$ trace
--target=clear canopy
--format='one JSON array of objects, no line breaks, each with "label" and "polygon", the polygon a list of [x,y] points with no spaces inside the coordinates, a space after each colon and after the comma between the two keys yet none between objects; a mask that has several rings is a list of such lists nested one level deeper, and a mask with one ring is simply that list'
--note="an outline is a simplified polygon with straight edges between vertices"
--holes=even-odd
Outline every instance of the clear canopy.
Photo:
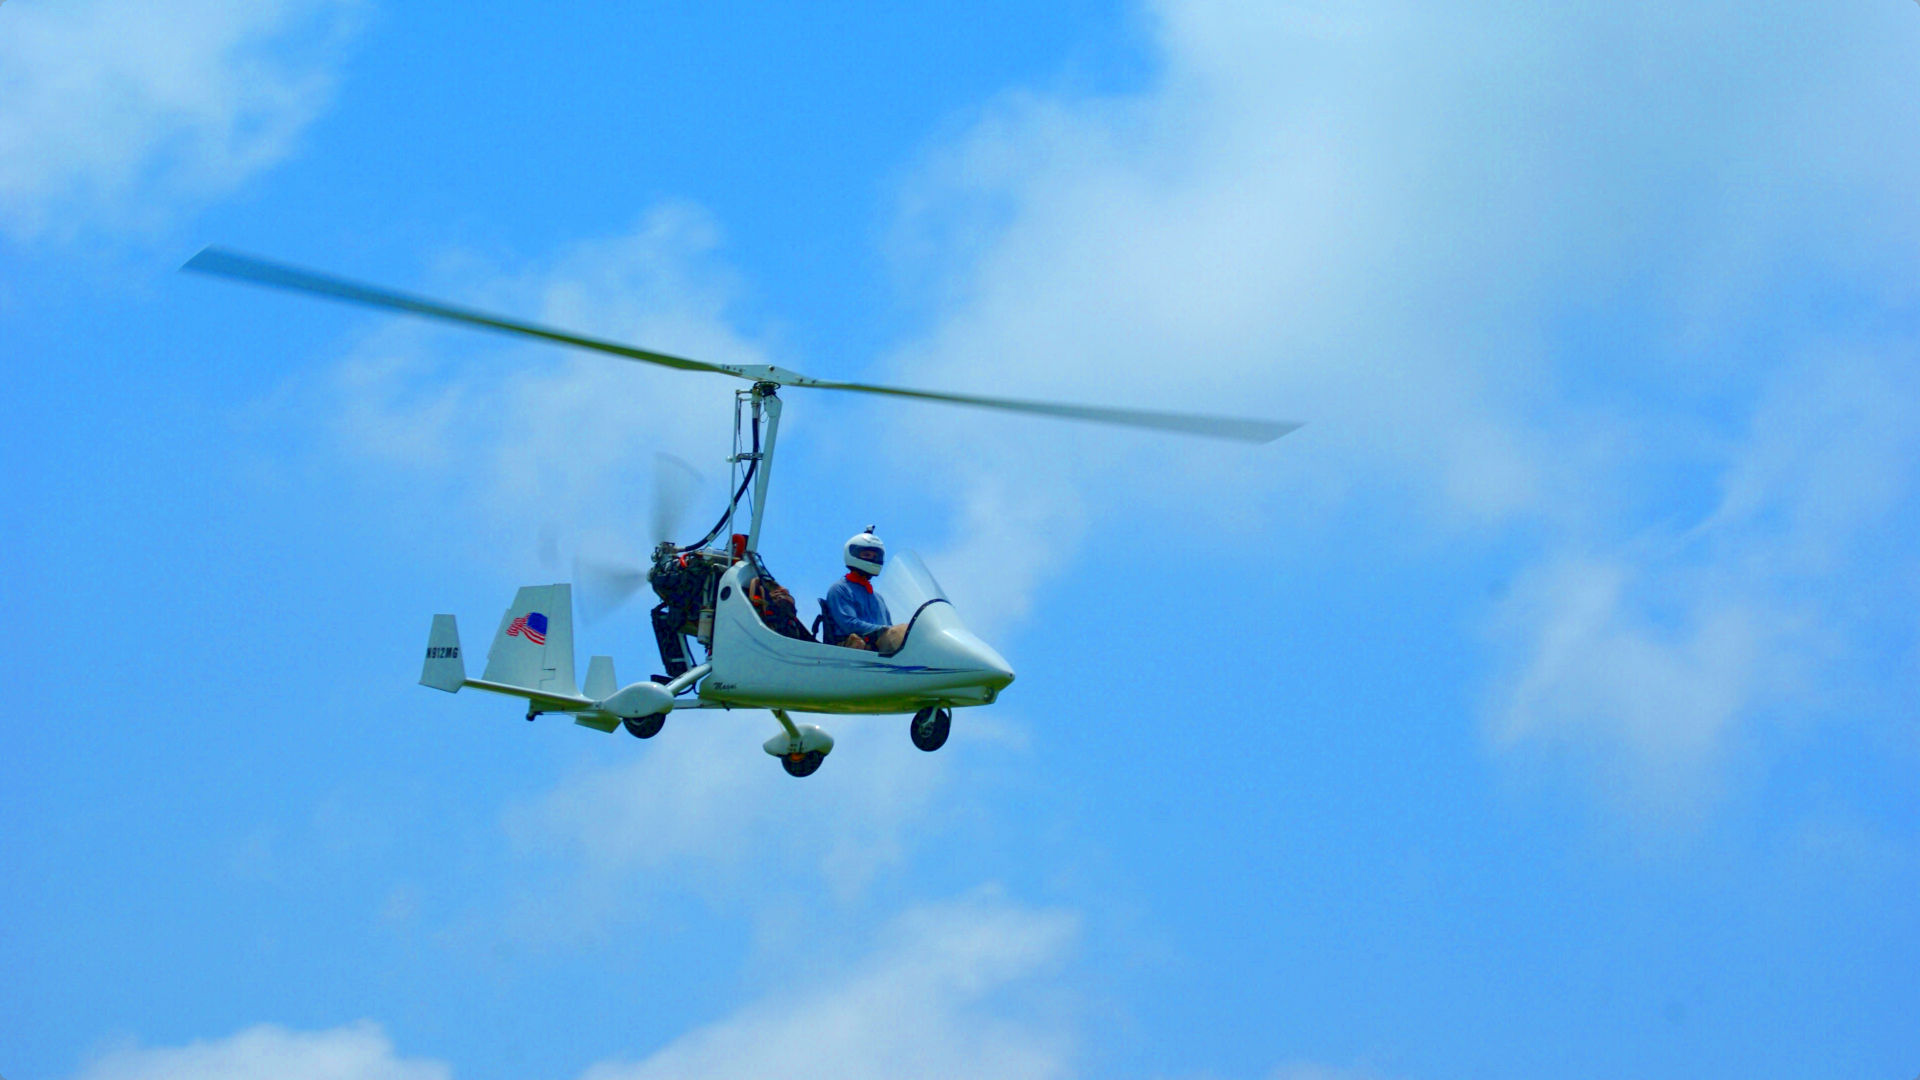
[{"label": "clear canopy", "polygon": [[899,622],[908,621],[928,600],[947,599],[942,587],[916,552],[910,550],[888,555],[883,571],[873,582],[876,591],[886,602],[893,619]]}]

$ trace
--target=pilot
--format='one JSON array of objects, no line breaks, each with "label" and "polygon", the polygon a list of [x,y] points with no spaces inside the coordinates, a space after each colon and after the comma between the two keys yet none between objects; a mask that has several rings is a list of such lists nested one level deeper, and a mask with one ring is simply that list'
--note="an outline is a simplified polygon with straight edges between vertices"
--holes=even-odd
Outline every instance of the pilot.
[{"label": "pilot", "polygon": [[845,578],[829,587],[825,602],[834,624],[846,637],[835,643],[849,648],[870,649],[887,656],[895,652],[903,645],[907,627],[903,624],[893,624],[885,601],[874,592],[871,581],[883,570],[885,545],[873,532],[871,525],[868,530],[849,539],[845,546],[845,565],[849,568]]}]

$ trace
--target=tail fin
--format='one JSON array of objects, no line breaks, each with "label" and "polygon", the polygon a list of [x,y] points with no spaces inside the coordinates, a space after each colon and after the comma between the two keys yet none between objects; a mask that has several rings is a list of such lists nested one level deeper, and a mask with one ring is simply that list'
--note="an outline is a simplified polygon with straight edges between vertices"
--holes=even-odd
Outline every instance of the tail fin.
[{"label": "tail fin", "polygon": [[582,689],[584,696],[598,702],[612,696],[619,688],[614,672],[612,657],[607,656],[592,656],[590,660],[585,683]]},{"label": "tail fin", "polygon": [[454,615],[438,614],[433,617],[420,684],[449,692],[458,692],[466,678]]},{"label": "tail fin", "polygon": [[504,614],[491,647],[483,680],[565,697],[577,696],[573,657],[571,587],[567,584],[520,587],[511,608]]}]

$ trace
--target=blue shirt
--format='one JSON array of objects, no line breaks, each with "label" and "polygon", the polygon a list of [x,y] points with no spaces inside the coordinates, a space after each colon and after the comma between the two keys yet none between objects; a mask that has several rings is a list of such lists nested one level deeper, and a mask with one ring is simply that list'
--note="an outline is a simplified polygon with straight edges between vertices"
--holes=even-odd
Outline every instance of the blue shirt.
[{"label": "blue shirt", "polygon": [[841,634],[857,634],[865,637],[893,625],[885,601],[880,596],[843,579],[830,586],[825,599],[832,619]]}]

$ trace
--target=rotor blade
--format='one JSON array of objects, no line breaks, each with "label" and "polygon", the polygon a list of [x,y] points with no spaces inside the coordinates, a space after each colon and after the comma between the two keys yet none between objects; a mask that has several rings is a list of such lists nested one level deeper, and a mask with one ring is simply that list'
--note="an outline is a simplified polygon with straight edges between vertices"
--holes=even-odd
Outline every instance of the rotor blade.
[{"label": "rotor blade", "polygon": [[757,382],[876,394],[1259,443],[1270,442],[1302,426],[1298,423],[988,397],[815,379],[776,366],[715,364],[646,350],[467,309],[209,246],[184,264],[182,269],[285,289],[587,349],[682,370],[721,373]]},{"label": "rotor blade", "polygon": [[468,309],[208,246],[183,265],[182,269],[256,284],[309,293],[343,301],[576,346],[682,370],[715,372],[751,379],[760,378],[759,369],[715,364],[649,351]]},{"label": "rotor blade", "polygon": [[657,542],[671,539],[695,492],[703,477],[695,467],[678,457],[659,451],[655,456],[651,529],[650,539]]},{"label": "rotor blade", "polygon": [[790,385],[877,394],[1039,415],[1258,443],[1269,443],[1303,426],[1299,422],[1276,421],[988,397],[908,389],[870,384],[816,380],[802,377]]}]

